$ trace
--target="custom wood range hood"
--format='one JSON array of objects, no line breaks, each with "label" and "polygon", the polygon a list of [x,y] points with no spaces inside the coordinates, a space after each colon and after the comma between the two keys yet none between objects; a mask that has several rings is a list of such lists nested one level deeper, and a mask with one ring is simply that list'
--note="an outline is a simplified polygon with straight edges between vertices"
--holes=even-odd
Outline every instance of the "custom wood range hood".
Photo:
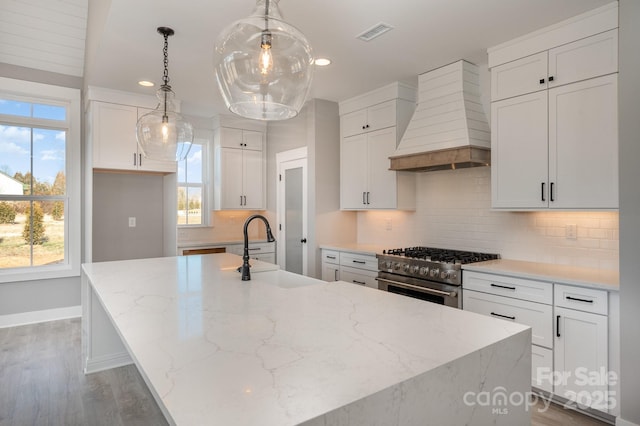
[{"label": "custom wood range hood", "polygon": [[490,165],[490,129],[481,104],[479,87],[477,66],[463,60],[419,75],[419,86],[418,103],[413,116],[395,152],[390,158],[390,169],[401,171],[431,171],[464,168]]}]

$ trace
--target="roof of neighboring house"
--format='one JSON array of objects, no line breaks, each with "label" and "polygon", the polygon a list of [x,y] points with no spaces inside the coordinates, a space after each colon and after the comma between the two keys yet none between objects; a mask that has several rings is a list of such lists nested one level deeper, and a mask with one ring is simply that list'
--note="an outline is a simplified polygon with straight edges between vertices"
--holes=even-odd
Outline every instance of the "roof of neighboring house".
[{"label": "roof of neighboring house", "polygon": [[23,182],[21,182],[8,175],[4,172],[0,170],[0,194],[9,195],[24,195],[24,186]]}]

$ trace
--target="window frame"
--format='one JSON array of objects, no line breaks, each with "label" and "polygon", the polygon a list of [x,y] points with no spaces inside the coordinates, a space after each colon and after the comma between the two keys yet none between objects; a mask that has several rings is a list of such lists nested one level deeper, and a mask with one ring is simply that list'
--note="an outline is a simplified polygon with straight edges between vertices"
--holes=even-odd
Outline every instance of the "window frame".
[{"label": "window frame", "polygon": [[[192,187],[200,187],[202,199],[201,204],[201,224],[176,224],[179,229],[189,229],[210,227],[210,204],[212,199],[210,179],[211,173],[211,168],[209,158],[213,137],[213,130],[195,128],[194,131],[194,140],[193,144],[197,144],[202,146],[202,184],[189,184],[189,182],[183,182],[179,180],[179,174],[176,175],[176,198],[178,195],[178,191],[181,186]],[[176,219],[177,221],[178,207],[176,202]],[[186,159],[183,160],[186,164]],[[180,167],[179,161],[178,168]]]},{"label": "window frame", "polygon": [[[65,157],[66,202],[65,207],[65,262],[60,264],[31,266],[14,268],[0,268],[0,283],[9,282],[39,280],[80,276],[81,256],[82,252],[81,237],[81,225],[83,221],[81,214],[81,185],[82,179],[81,160],[81,94],[79,89],[0,77],[0,92],[2,96],[12,100],[63,106],[67,108],[66,126]],[[14,126],[22,124],[32,128],[51,128],[52,120],[8,115],[0,115],[0,121],[4,124]]]}]

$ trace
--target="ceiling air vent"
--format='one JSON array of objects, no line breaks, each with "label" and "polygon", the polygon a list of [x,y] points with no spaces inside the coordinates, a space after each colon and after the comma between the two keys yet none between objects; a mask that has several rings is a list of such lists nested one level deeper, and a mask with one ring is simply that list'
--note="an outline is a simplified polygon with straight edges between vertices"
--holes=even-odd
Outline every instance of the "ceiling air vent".
[{"label": "ceiling air vent", "polygon": [[394,28],[391,25],[381,22],[366,30],[357,36],[358,39],[365,41],[370,41],[379,36],[389,31]]}]

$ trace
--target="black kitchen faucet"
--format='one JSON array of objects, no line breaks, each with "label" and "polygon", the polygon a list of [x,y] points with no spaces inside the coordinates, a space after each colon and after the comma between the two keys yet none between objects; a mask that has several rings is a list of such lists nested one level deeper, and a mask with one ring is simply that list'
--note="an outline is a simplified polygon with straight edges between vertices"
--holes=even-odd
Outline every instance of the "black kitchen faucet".
[{"label": "black kitchen faucet", "polygon": [[251,216],[245,221],[244,226],[243,232],[244,240],[243,261],[243,265],[239,268],[242,277],[242,281],[247,281],[251,279],[250,272],[249,258],[248,239],[248,226],[251,221],[257,218],[261,219],[265,223],[268,242],[274,242],[276,238],[274,238],[269,224],[267,220],[264,216],[256,214]]}]

